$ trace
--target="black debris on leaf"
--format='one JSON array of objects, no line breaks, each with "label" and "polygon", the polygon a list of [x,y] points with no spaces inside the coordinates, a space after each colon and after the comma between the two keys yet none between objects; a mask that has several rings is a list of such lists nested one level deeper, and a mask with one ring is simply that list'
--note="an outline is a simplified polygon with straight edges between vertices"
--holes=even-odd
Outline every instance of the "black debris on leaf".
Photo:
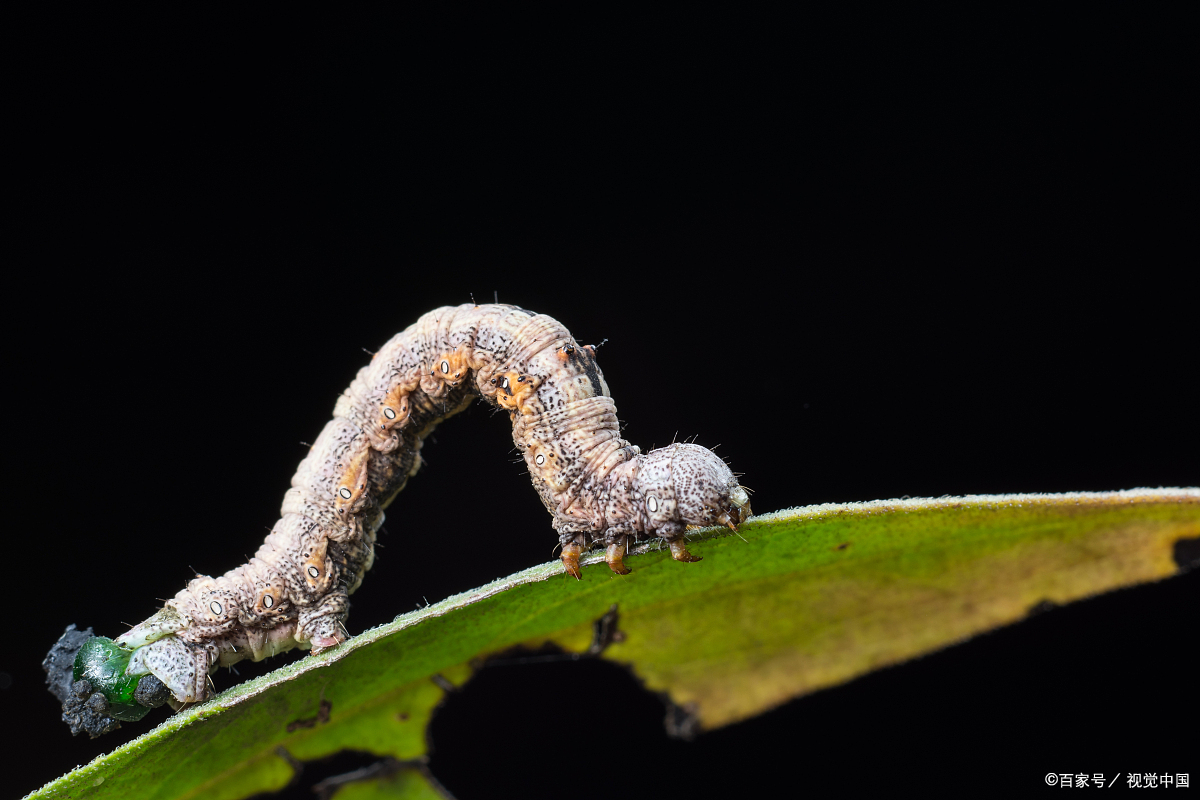
[{"label": "black debris on leaf", "polygon": [[70,624],[64,633],[51,649],[44,660],[42,666],[47,675],[46,682],[51,693],[62,703],[66,703],[73,698],[72,689],[74,660],[79,650],[86,641],[94,636],[91,626],[83,631],[77,630],[76,625]]},{"label": "black debris on leaf", "polygon": [[68,701],[63,703],[63,721],[69,725],[73,736],[86,731],[92,739],[120,728],[120,722],[108,715],[108,701],[100,691],[93,692],[91,683],[85,679],[72,684],[72,696]]},{"label": "black debris on leaf", "polygon": [[91,683],[85,680],[74,682],[73,669],[76,655],[84,643],[95,635],[91,628],[81,631],[71,623],[43,660],[43,668],[46,672],[49,691],[62,703],[63,713],[62,718],[71,728],[72,736],[86,731],[92,739],[120,728],[119,722],[107,714],[108,702],[101,692],[93,692]]},{"label": "black debris on leaf", "polygon": [[166,703],[173,696],[163,682],[151,673],[142,677],[134,693],[134,700],[139,704],[147,708],[156,708]]}]

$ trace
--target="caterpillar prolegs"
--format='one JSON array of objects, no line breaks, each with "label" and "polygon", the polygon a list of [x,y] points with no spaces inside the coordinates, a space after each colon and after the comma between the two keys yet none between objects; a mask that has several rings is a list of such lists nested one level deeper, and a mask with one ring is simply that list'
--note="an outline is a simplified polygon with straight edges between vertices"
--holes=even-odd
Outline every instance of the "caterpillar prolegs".
[{"label": "caterpillar prolegs", "polygon": [[688,526],[723,524],[733,528],[750,515],[748,496],[724,462],[705,447],[679,443],[644,454],[621,437],[615,407],[592,346],[580,346],[559,321],[514,306],[495,304],[438,308],[383,345],[336,402],[333,415],[298,468],[283,501],[280,519],[250,561],[219,577],[197,576],[159,611],[113,641],[70,630],[45,660],[53,691],[64,704],[64,720],[96,736],[164,701],[178,707],[210,696],[210,672],[245,659],[257,660],[298,647],[317,653],[345,641],[349,598],[372,565],[375,539],[387,507],[419,467],[422,443],[437,424],[480,398],[509,412],[514,440],[559,536],[562,562],[568,574],[580,579],[579,558],[586,549],[602,544],[611,571],[625,574],[624,554],[631,540],[651,535],[664,539],[676,561],[695,561],[682,538]]}]

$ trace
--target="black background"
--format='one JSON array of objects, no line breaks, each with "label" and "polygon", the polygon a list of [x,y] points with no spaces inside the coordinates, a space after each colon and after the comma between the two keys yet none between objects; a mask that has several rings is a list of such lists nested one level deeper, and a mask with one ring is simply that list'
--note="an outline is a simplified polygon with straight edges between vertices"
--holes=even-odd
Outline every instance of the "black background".
[{"label": "black background", "polygon": [[[1197,485],[1194,179],[1185,156],[1185,45],[1176,20],[1095,15],[1071,20],[863,15],[834,22],[694,16],[672,20],[463,18],[444,21],[329,19],[285,31],[276,20],[225,20],[203,35],[191,24],[141,20],[150,33],[116,39],[75,18],[32,27],[16,75],[6,289],[10,593],[0,699],[14,744],[5,774],[20,794],[150,728],[135,723],[95,743],[70,737],[41,681],[40,659],[69,621],[112,635],[146,617],[196,571],[218,575],[251,554],[274,519],[291,473],[370,350],[435,306],[498,299],[558,317],[582,343],[610,340],[598,354],[630,439],[646,448],[690,436],[719,450],[755,492],[755,510],[888,497]],[[901,667],[884,670],[686,744],[665,737],[662,705],[611,664],[569,663],[488,669],[447,702],[432,726],[433,773],[458,796],[657,796],[668,791],[890,791],[907,784],[932,793],[1039,787],[1046,772],[1199,771],[1195,751],[1195,616],[1200,587],[1196,573],[1050,611]],[[351,632],[551,558],[556,536],[511,449],[507,421],[480,404],[440,429],[424,451],[428,465],[391,508],[379,561],[354,599]],[[370,761],[348,756],[305,770],[304,782]],[[495,511],[516,523],[498,536]]]}]

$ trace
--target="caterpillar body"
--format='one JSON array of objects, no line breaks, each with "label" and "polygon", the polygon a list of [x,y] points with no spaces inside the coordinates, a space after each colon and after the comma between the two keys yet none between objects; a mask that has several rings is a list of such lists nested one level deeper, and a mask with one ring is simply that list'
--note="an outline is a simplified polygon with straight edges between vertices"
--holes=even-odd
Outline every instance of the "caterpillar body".
[{"label": "caterpillar body", "polygon": [[[733,528],[750,515],[748,496],[724,462],[705,447],[680,443],[645,454],[621,437],[615,407],[592,346],[580,346],[559,321],[511,305],[493,304],[437,308],[385,344],[336,401],[333,415],[298,468],[283,501],[280,519],[250,561],[218,577],[197,576],[159,611],[115,640],[123,670],[89,666],[88,657],[113,664],[89,650],[90,641],[71,629],[45,662],[72,731],[102,732],[117,726],[106,712],[136,704],[117,718],[131,719],[163,700],[177,707],[211,696],[209,673],[247,658],[257,660],[298,647],[317,653],[345,642],[349,598],[372,565],[375,540],[387,507],[421,465],[421,444],[437,424],[481,398],[509,412],[515,443],[558,534],[565,571],[580,578],[579,556],[590,547],[604,545],[609,568],[624,575],[626,546],[634,539],[654,535],[666,541],[675,560],[694,561],[682,538],[687,526],[723,524]],[[93,691],[108,678],[120,678],[125,695]],[[73,662],[72,680],[60,677],[57,690],[52,665],[62,672],[64,659]]]}]

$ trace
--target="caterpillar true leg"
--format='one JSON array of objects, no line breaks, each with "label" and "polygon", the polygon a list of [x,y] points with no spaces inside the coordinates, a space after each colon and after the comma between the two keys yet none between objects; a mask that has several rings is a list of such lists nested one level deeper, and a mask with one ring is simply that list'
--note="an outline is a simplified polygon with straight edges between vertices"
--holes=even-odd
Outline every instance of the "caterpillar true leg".
[{"label": "caterpillar true leg", "polygon": [[[688,526],[725,524],[733,529],[750,514],[747,495],[724,462],[704,447],[680,443],[645,454],[621,437],[615,406],[591,346],[580,346],[558,321],[510,305],[493,305],[437,308],[384,345],[336,402],[333,415],[299,466],[281,507],[281,517],[251,560],[219,577],[197,576],[158,612],[114,641],[102,640],[55,648],[45,662],[57,695],[92,736],[110,730],[118,719],[135,719],[162,691],[136,692],[139,685],[166,687],[173,706],[200,701],[210,696],[209,673],[247,658],[257,660],[297,647],[319,652],[345,642],[349,598],[373,563],[375,539],[388,505],[419,467],[422,442],[440,422],[479,399],[508,412],[515,442],[562,543],[561,559],[567,574],[582,580],[581,555],[594,544],[606,545],[606,560],[613,573],[628,574],[624,559],[630,538],[656,536],[667,541],[676,561],[697,561],[681,538]],[[77,674],[84,649],[93,654],[85,687]],[[90,717],[79,709],[95,705]]]},{"label": "caterpillar true leg", "polygon": [[582,580],[582,574],[579,562],[580,557],[584,551],[584,546],[575,540],[563,545],[560,558],[568,575],[573,577],[578,580]]},{"label": "caterpillar true leg", "polygon": [[626,544],[627,536],[623,534],[619,534],[614,541],[607,546],[605,556],[606,562],[610,568],[614,573],[624,575],[630,572],[629,568],[624,565],[624,558],[626,551]]},{"label": "caterpillar true leg", "polygon": [[669,541],[669,547],[673,560],[684,562],[698,562],[703,558],[695,556],[688,551],[683,537]]}]

